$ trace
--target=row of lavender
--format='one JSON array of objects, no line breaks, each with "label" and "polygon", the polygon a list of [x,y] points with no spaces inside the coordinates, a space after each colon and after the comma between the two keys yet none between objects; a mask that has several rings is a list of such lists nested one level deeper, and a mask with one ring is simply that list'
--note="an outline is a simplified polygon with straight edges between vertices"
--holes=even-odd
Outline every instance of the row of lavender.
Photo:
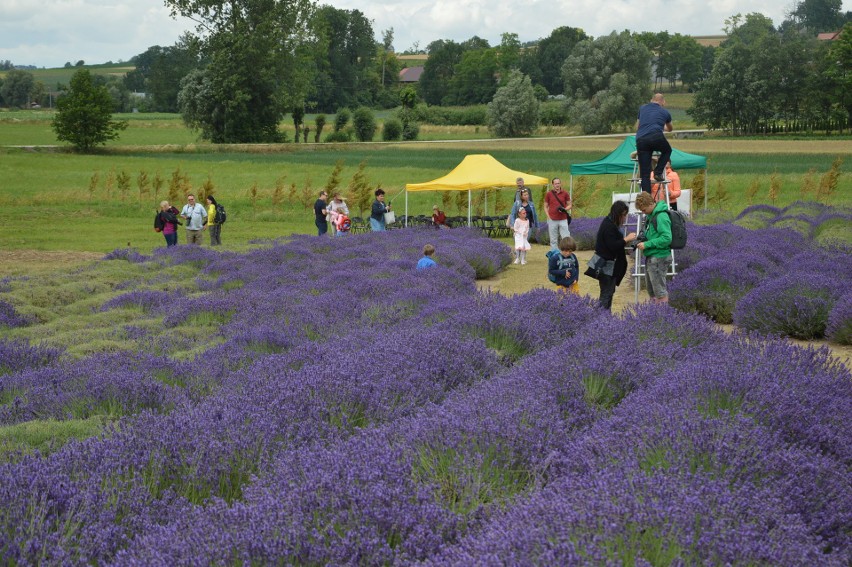
[{"label": "row of lavender", "polygon": [[[199,268],[198,293],[188,295],[141,289],[121,294],[103,308],[140,310],[140,318],[162,319],[162,329],[189,329],[209,316],[220,322],[218,344],[196,359],[181,361],[144,352],[98,355],[71,362],[58,351],[8,341],[0,344],[2,423],[10,424],[45,418],[66,419],[71,408],[121,408],[125,416],[104,435],[43,456],[16,455],[0,467],[0,556],[6,562],[141,564],[282,563],[633,563],[638,557],[653,564],[687,563],[844,564],[849,561],[852,488],[848,477],[852,376],[824,352],[720,334],[703,318],[650,307],[618,319],[579,298],[540,290],[512,298],[476,293],[472,278],[498,270],[511,259],[505,246],[459,231],[398,231],[339,239],[299,238],[244,254],[222,254],[186,247],[161,251],[148,258],[120,251],[112,259],[156,265],[192,264]],[[423,242],[436,243],[440,267],[420,274],[412,269]],[[149,345],[158,346],[158,333],[147,330]]]}]

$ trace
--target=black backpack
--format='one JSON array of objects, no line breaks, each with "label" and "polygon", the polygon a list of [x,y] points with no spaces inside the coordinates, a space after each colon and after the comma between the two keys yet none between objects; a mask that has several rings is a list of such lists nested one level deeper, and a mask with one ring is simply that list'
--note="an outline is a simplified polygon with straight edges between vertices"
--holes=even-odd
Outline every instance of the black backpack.
[{"label": "black backpack", "polygon": [[[683,249],[687,242],[686,217],[678,211],[669,209],[665,210],[669,217],[671,226],[672,238],[670,248],[674,250]],[[657,229],[657,215],[653,215],[650,220],[651,224]]]},{"label": "black backpack", "polygon": [[224,224],[227,219],[227,215],[224,206],[220,204],[215,204],[215,215],[213,221],[216,224]]}]

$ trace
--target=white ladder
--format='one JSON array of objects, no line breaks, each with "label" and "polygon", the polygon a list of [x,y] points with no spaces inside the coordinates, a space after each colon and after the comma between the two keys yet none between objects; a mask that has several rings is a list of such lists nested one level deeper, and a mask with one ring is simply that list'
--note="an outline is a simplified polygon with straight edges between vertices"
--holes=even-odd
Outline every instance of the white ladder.
[{"label": "white ladder", "polygon": [[[634,231],[638,236],[646,227],[646,215],[637,209],[635,203],[637,195],[642,192],[639,170],[638,158],[634,155],[630,157],[633,162],[633,173],[630,180],[630,188],[628,202],[629,209],[625,227],[635,227]],[[627,249],[632,251],[634,262],[632,277],[634,282],[635,303],[639,304],[639,295],[645,276],[644,256],[639,248],[631,247]],[[670,209],[669,188],[670,181],[663,170],[663,181],[651,183],[661,184],[665,192],[665,202]],[[671,263],[666,275],[674,277],[677,273],[674,250],[671,250]],[[659,156],[659,152],[654,152],[653,156]]]}]

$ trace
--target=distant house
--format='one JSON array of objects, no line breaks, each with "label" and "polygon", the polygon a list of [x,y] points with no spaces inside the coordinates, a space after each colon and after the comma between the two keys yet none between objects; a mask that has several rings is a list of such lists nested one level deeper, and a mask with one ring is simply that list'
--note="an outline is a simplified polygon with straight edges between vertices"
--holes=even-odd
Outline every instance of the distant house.
[{"label": "distant house", "polygon": [[833,41],[839,38],[841,30],[833,32],[826,32],[817,34],[817,39],[821,41]]},{"label": "distant house", "polygon": [[400,70],[399,75],[399,83],[416,83],[419,81],[424,69],[424,66],[416,66],[412,67],[407,67]]}]

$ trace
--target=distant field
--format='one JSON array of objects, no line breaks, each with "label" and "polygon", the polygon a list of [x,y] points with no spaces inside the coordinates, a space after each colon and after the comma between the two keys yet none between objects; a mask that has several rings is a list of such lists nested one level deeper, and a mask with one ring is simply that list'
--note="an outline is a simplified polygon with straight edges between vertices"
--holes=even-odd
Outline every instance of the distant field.
[{"label": "distant field", "polygon": [[[32,74],[35,80],[43,83],[48,91],[56,91],[58,85],[68,85],[74,73],[82,68],[81,67],[73,67],[66,68],[33,69],[26,71]],[[135,66],[129,63],[118,63],[116,64],[88,65],[82,67],[89,70],[93,75],[114,75],[123,76],[128,72],[134,70]],[[0,78],[5,77],[5,72],[0,70]]]},{"label": "distant field", "polygon": [[[360,163],[365,161],[369,183],[385,187],[399,214],[404,213],[405,197],[401,191],[406,183],[429,181],[448,172],[468,153],[490,153],[512,168],[547,177],[569,177],[571,164],[598,159],[621,143],[617,138],[553,138],[549,139],[456,141],[385,144],[213,146],[196,145],[113,147],[104,153],[88,156],[47,149],[0,149],[0,179],[5,180],[0,194],[0,248],[105,252],[128,244],[146,251],[161,245],[162,237],[151,230],[156,203],[167,196],[169,178],[177,171],[186,175],[194,192],[209,182],[215,195],[227,206],[231,215],[222,235],[226,248],[245,246],[250,240],[313,231],[311,211],[287,196],[294,182],[297,196],[308,186],[311,201],[320,187],[324,187],[337,161],[344,162],[340,188],[345,189]],[[710,205],[713,215],[731,216],[749,204],[745,191],[755,181],[759,187],[753,202],[769,202],[770,177],[776,174],[780,184],[776,204],[783,206],[799,199],[807,177],[816,184],[838,155],[845,160],[833,204],[852,206],[852,180],[848,174],[852,147],[847,140],[791,141],[711,139],[675,140],[675,148],[708,156]],[[611,192],[622,192],[630,186],[626,176],[595,176],[586,179],[590,202],[578,215],[597,216],[608,210]],[[408,197],[411,214],[429,213],[432,204],[441,202],[440,193],[417,193]],[[165,180],[160,191],[140,195],[136,180],[140,172]],[[504,191],[501,208],[495,210],[495,193],[489,196],[488,214],[505,214],[512,193]],[[123,172],[130,177],[130,187],[122,194],[115,180]],[[697,172],[681,171],[682,181],[688,186]],[[280,186],[281,204],[273,205],[276,184]],[[455,198],[447,209],[450,214],[458,214]],[[155,120],[143,130],[156,133]],[[170,129],[159,131],[163,138],[175,134]],[[727,197],[719,202],[714,198],[721,190]],[[93,175],[98,180],[90,192]]]}]

